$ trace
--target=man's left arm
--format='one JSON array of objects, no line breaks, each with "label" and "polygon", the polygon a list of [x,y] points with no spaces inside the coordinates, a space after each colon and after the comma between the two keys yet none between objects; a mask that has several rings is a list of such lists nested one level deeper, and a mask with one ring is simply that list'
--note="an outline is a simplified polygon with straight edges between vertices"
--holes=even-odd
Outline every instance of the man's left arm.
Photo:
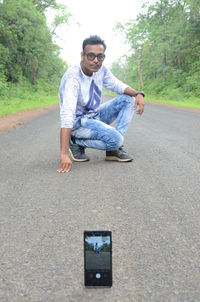
[{"label": "man's left arm", "polygon": [[135,90],[130,87],[126,87],[124,91],[124,94],[126,94],[132,97],[135,97],[135,103],[134,107],[136,111],[137,114],[142,115],[142,114],[144,111],[145,102],[144,101],[144,94],[143,92],[139,92]]},{"label": "man's left arm", "polygon": [[143,95],[139,92],[130,87],[126,84],[121,81],[115,77],[109,69],[104,66],[103,68],[104,74],[103,83],[103,87],[112,91],[116,93],[121,94],[123,93],[135,98],[135,103],[134,107],[136,111],[137,114],[141,115],[144,111],[144,104],[145,106],[144,99],[144,93]]}]

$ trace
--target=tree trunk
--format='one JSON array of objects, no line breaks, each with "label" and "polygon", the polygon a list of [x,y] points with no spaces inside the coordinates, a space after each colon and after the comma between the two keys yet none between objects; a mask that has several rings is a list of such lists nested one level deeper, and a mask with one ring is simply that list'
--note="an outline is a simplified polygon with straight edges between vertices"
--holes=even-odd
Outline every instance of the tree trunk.
[{"label": "tree trunk", "polygon": [[124,71],[123,77],[123,81],[126,82],[127,78],[127,66],[126,63],[123,71]]},{"label": "tree trunk", "polygon": [[32,85],[34,85],[36,81],[36,71],[35,67],[34,60],[32,62],[32,70],[31,79]]},{"label": "tree trunk", "polygon": [[140,56],[138,56],[137,59],[138,75],[138,90],[141,90],[141,87],[143,91],[144,86],[143,81],[141,67],[140,60]]},{"label": "tree trunk", "polygon": [[167,59],[167,53],[166,49],[164,49],[163,58],[163,78],[165,82],[166,80],[166,73]]}]

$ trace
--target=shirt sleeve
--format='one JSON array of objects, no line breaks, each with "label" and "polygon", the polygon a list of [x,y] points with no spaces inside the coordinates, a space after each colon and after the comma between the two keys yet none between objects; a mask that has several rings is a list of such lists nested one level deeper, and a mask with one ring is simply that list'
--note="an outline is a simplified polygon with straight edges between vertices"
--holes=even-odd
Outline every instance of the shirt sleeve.
[{"label": "shirt sleeve", "polygon": [[109,69],[105,68],[105,70],[103,82],[103,87],[119,94],[123,94],[125,89],[126,88],[129,86],[118,79],[113,75]]},{"label": "shirt sleeve", "polygon": [[61,128],[73,128],[75,117],[76,108],[78,96],[78,92],[79,86],[78,79],[77,79],[71,75],[70,75],[68,76],[67,76],[61,89],[61,94],[62,96],[60,100],[60,112]]}]

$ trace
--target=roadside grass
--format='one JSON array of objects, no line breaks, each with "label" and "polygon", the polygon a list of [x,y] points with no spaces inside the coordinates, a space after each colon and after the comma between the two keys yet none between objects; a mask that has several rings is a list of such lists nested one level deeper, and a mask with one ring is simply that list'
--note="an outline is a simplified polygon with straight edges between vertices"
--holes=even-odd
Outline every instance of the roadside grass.
[{"label": "roadside grass", "polygon": [[18,97],[9,98],[9,99],[4,98],[0,97],[0,116],[4,116],[15,113],[27,110],[36,109],[44,107],[47,107],[54,104],[58,104],[59,102],[58,94],[52,95],[44,95],[34,94],[36,95],[31,95],[26,98],[27,99],[22,99]]},{"label": "roadside grass", "polygon": [[[21,98],[19,96],[15,97],[13,96],[8,98],[4,97],[0,97],[0,116],[4,116],[15,113],[27,110],[36,109],[49,106],[54,104],[58,104],[59,100],[57,92],[53,92],[52,95],[44,93],[36,93],[30,94]],[[196,109],[200,109],[200,99],[196,98],[191,98],[180,100],[175,100],[163,97],[164,96],[148,95],[148,93],[144,101],[149,102],[178,106],[188,108]],[[112,97],[116,97],[116,94],[107,90],[103,90],[103,95],[107,95]]]},{"label": "roadside grass", "polygon": [[27,110],[36,109],[44,107],[48,107],[50,105],[59,103],[58,91],[58,87],[59,83],[55,83],[51,84],[46,82],[42,80],[38,80],[38,82],[33,86],[26,78],[22,78],[18,83],[11,83],[5,82],[3,86],[0,86],[0,116],[4,116],[23,111]]},{"label": "roadside grass", "polygon": [[147,99],[144,100],[147,102],[151,102],[161,104],[171,105],[181,107],[196,109],[200,109],[200,99],[194,97],[192,98],[176,100],[171,99],[166,96],[167,97],[153,96],[147,95]]},{"label": "roadside grass", "polygon": [[[178,99],[174,99],[167,96],[165,97],[157,95],[151,95],[147,93],[145,98],[145,102],[163,104],[176,106],[178,107],[182,107],[194,109],[200,109],[200,98],[192,97],[188,98],[180,97]],[[110,91],[104,90],[103,90],[103,95],[107,95],[115,98],[116,94]]]}]

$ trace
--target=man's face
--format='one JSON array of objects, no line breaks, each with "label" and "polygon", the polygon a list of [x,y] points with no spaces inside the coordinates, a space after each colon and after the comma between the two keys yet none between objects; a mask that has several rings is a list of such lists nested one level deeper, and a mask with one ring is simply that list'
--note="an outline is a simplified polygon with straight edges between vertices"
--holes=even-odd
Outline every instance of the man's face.
[{"label": "man's face", "polygon": [[100,44],[96,44],[98,45],[86,45],[84,52],[81,53],[81,64],[83,71],[86,75],[92,75],[93,72],[97,72],[100,68],[102,65],[103,61],[105,57],[104,51],[104,46]]}]

